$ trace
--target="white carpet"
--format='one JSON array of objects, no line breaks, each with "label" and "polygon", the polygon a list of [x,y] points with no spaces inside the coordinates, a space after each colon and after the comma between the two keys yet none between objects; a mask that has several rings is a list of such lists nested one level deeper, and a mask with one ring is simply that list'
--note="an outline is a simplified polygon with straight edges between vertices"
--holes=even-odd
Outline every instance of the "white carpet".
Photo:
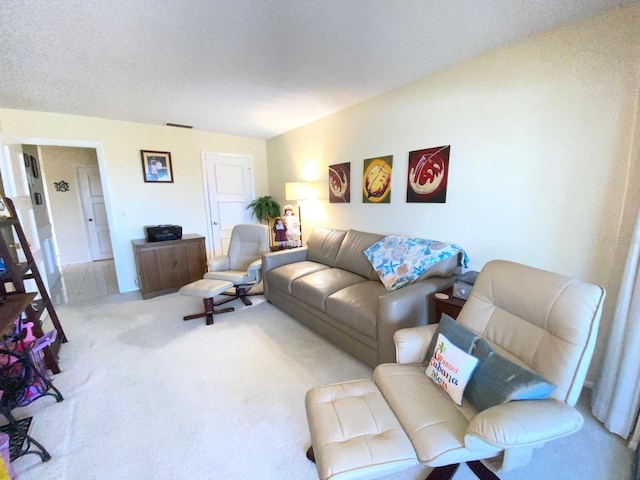
[{"label": "white carpet", "polygon": [[[304,405],[304,393],[314,386],[344,380],[371,377],[371,369],[299,324],[259,297],[252,297],[255,306],[245,308],[239,301],[232,302],[238,311],[217,316],[215,325],[206,327],[202,318],[183,323],[181,316],[201,310],[201,300],[174,294],[143,301],[131,294],[107,297],[84,305],[56,307],[70,342],[62,345],[60,361],[63,372],[53,378],[66,399],[58,405],[49,397],[37,401],[16,416],[34,415],[30,433],[48,449],[53,458],[43,465],[36,456],[23,457],[14,463],[21,480],[137,480],[224,479],[298,480],[317,479],[315,466],[304,457],[309,441]],[[609,435],[591,418],[582,433],[551,443],[536,453],[529,468],[501,476],[504,480],[549,478],[576,479],[631,478],[632,455],[618,438]],[[454,479],[466,480],[474,477],[464,466]],[[406,472],[395,479],[421,478],[413,472]]]}]

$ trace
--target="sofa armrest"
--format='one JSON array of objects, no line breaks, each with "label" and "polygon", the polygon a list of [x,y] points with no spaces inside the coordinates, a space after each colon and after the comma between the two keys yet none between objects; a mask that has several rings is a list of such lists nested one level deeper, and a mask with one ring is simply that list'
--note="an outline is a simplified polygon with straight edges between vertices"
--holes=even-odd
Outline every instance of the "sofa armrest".
[{"label": "sofa armrest", "polygon": [[262,256],[262,261],[263,275],[265,275],[268,271],[283,265],[307,260],[307,247],[301,247],[299,248],[291,249],[268,253],[264,253]]},{"label": "sofa armrest", "polygon": [[479,438],[483,441],[501,448],[527,447],[540,445],[544,443],[576,432],[582,428],[584,421],[583,416],[574,408],[564,403],[554,399],[534,400],[513,401],[487,409],[477,414],[468,425],[465,437],[465,444],[468,448],[473,449],[473,437]]},{"label": "sofa armrest", "polygon": [[396,348],[396,363],[403,364],[420,363],[424,363],[427,351],[432,338],[438,326],[437,324],[430,324],[421,326],[397,330],[394,335],[394,341]]},{"label": "sofa armrest", "polygon": [[264,296],[269,302],[269,285],[267,280],[269,271],[283,265],[304,261],[307,259],[308,247],[301,247],[299,248],[290,249],[268,253],[264,253],[262,256],[262,268],[261,273],[263,285]]},{"label": "sofa armrest", "polygon": [[425,280],[420,281],[391,292],[386,293],[378,297],[378,316],[377,320],[378,338],[378,363],[392,363],[396,361],[396,350],[393,338],[394,333],[399,329],[428,324],[428,316],[427,297],[432,293],[446,289],[453,284],[455,277],[431,277]]}]

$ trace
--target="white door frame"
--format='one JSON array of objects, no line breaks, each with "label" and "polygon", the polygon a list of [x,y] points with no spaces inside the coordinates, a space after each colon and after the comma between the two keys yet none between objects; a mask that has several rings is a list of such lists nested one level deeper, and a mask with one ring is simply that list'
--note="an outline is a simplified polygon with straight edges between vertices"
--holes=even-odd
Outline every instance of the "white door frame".
[{"label": "white door frame", "polygon": [[213,240],[214,238],[214,233],[213,229],[215,220],[213,217],[213,212],[211,206],[213,199],[213,192],[210,191],[208,181],[208,167],[206,159],[206,155],[222,155],[228,157],[235,157],[244,159],[249,158],[251,163],[250,180],[251,178],[251,198],[255,199],[254,159],[252,155],[246,154],[236,154],[221,152],[201,151],[202,176],[203,182],[203,186],[205,197],[205,205],[207,224],[207,232],[206,241],[207,259],[210,260],[214,258],[214,252],[215,248]]}]

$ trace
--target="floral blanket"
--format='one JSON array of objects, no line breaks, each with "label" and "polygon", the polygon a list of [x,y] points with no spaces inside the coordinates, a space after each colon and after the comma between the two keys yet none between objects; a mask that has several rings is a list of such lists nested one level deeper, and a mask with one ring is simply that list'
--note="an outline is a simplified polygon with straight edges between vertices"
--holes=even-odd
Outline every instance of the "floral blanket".
[{"label": "floral blanket", "polygon": [[385,237],[372,245],[363,252],[370,262],[388,291],[396,290],[419,279],[433,266],[439,262],[461,252],[463,253],[462,267],[467,267],[469,259],[465,251],[458,245],[431,240],[392,235]]}]

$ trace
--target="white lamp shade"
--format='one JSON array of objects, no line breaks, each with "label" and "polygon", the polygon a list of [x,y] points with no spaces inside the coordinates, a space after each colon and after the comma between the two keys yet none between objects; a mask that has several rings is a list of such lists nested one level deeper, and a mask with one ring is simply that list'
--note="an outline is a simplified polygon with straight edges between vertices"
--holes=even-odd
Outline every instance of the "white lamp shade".
[{"label": "white lamp shade", "polygon": [[286,182],[285,185],[285,196],[286,200],[302,200],[309,199],[313,198],[313,193],[312,188],[310,183],[304,182]]}]

